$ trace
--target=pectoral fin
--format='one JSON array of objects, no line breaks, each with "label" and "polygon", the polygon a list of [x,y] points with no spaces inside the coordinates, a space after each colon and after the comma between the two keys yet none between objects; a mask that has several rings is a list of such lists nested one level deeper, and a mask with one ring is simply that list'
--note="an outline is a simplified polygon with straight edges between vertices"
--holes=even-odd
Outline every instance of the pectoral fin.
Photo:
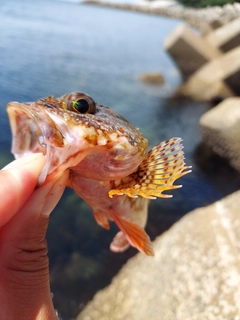
[{"label": "pectoral fin", "polygon": [[126,250],[130,245],[129,242],[126,237],[122,231],[119,231],[114,238],[110,246],[111,251],[116,252],[122,252]]},{"label": "pectoral fin", "polygon": [[[133,223],[123,219],[111,212],[110,214],[112,218],[119,228],[123,233],[128,241],[131,245],[147,255],[152,256],[154,255],[154,250],[153,252],[152,244],[149,237],[144,230],[139,226]],[[126,247],[126,242],[125,245]]]},{"label": "pectoral fin", "polygon": [[107,217],[105,215],[98,212],[93,212],[94,216],[95,219],[98,224],[104,228],[109,230],[110,228]]},{"label": "pectoral fin", "polygon": [[148,153],[136,172],[123,179],[122,182],[117,189],[112,189],[109,193],[109,197],[116,195],[121,195],[125,194],[133,198],[140,196],[149,199],[156,199],[156,197],[168,198],[173,196],[166,194],[162,194],[163,191],[175,189],[181,187],[181,185],[173,185],[174,181],[190,172],[190,166],[185,166],[184,158],[184,154],[182,150],[181,139],[179,138],[172,138],[163,142],[162,142],[151,149]]}]

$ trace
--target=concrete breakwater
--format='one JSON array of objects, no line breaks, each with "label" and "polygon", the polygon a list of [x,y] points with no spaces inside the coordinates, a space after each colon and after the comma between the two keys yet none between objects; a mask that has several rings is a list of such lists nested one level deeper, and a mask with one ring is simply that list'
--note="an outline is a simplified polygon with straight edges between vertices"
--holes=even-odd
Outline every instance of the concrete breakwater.
[{"label": "concrete breakwater", "polygon": [[153,1],[145,1],[137,5],[125,3],[114,3],[105,1],[91,0],[87,0],[82,3],[86,4],[106,7],[119,9],[150,14],[168,17],[171,18],[183,20],[193,27],[196,27],[204,33],[212,30],[212,26],[216,25],[216,20],[220,21],[224,24],[231,20],[240,16],[240,3],[236,3],[232,5],[226,5],[222,7],[210,7],[202,9],[196,9],[179,6],[158,7],[157,2]]},{"label": "concrete breakwater", "polygon": [[222,99],[236,95],[240,95],[240,58],[240,3],[236,3],[232,5],[226,5],[222,7],[211,7],[200,9],[187,8],[179,5],[175,5],[162,7],[157,6],[157,1],[145,1],[138,5],[115,3],[93,0],[89,0],[83,3],[88,4],[121,9],[169,17],[184,20],[191,26],[199,29],[199,33],[184,25],[177,27],[167,38],[165,42],[165,47],[177,65],[182,75],[184,82],[179,88],[177,94],[191,97],[198,100],[211,100]]},{"label": "concrete breakwater", "polygon": [[231,5],[226,5],[222,7],[209,7],[202,9],[187,8],[179,5],[165,6],[158,6],[156,1],[145,1],[138,5],[123,3],[115,3],[103,1],[88,0],[83,3],[132,11],[169,17],[184,20],[191,26],[199,29],[200,34],[186,26],[180,26],[169,35],[165,42],[165,47],[176,63],[182,75],[185,82],[179,89],[177,93],[181,95],[189,96],[194,99],[203,100],[211,100],[222,99],[236,95],[240,95],[240,61],[239,57],[240,43],[240,3],[235,3]]},{"label": "concrete breakwater", "polygon": [[[229,98],[220,105],[214,108],[217,111],[208,113],[201,119],[200,123],[203,134],[203,140],[213,148],[216,153],[228,159],[233,167],[240,171],[240,148],[238,143],[239,139],[240,117],[238,110],[240,107],[240,98],[230,99],[234,96],[240,96],[240,3],[235,3],[232,5],[226,5],[222,7],[210,7],[202,9],[197,9],[187,8],[176,5],[165,7],[157,7],[157,2],[144,2],[138,5],[114,3],[101,1],[89,0],[84,3],[95,5],[164,16],[184,20],[192,26],[199,28],[200,32],[199,34],[187,25],[179,25],[167,38],[164,45],[169,54],[170,54],[181,72],[184,82],[178,89],[177,94],[189,96],[194,99],[203,100],[222,100]],[[222,125],[222,119],[226,119],[225,125]]]},{"label": "concrete breakwater", "polygon": [[165,47],[177,65],[182,75],[184,82],[178,90],[178,94],[192,97],[193,99],[204,100],[211,100],[222,99],[236,95],[240,95],[240,85],[239,87],[240,78],[240,17],[234,19],[224,24],[219,17],[214,20],[215,24],[211,23],[212,30],[205,34],[199,34],[185,25],[178,26],[167,38],[165,42]]},{"label": "concrete breakwater", "polygon": [[210,101],[222,100],[222,102],[211,110],[201,117],[200,122],[204,142],[211,146],[216,153],[229,160],[230,164],[240,172],[240,84],[240,16],[229,21],[223,21],[220,14],[213,19],[209,25],[209,31],[205,33],[197,33],[189,27],[185,25],[179,25],[167,38],[165,42],[165,48],[171,56],[180,70],[184,82],[179,87],[176,94],[190,97],[199,100],[212,100]]}]

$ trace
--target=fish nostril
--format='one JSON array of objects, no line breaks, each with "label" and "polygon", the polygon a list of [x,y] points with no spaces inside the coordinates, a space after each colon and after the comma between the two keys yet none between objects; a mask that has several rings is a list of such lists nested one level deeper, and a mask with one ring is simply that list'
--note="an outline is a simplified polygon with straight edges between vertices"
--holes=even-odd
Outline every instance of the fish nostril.
[{"label": "fish nostril", "polygon": [[46,148],[47,147],[47,143],[46,145],[45,140],[43,136],[42,135],[38,137],[40,138],[38,139],[40,144],[43,148]]}]

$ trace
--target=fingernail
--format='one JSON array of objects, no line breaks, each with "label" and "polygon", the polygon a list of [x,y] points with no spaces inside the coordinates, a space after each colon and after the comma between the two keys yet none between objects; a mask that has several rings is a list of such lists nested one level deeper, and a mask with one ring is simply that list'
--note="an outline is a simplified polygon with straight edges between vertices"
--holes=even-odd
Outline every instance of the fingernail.
[{"label": "fingernail", "polygon": [[33,153],[35,154],[26,155],[18,159],[13,161],[3,168],[1,169],[4,170],[9,170],[17,168],[23,165],[25,165],[37,159],[39,159],[44,156],[43,155],[42,153]]}]

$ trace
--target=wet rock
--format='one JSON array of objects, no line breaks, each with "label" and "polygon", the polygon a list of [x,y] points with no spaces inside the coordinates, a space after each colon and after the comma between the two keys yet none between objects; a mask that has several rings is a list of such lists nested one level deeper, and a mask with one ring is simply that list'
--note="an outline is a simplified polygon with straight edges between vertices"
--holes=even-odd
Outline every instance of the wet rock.
[{"label": "wet rock", "polygon": [[184,25],[179,25],[166,39],[164,45],[165,48],[171,56],[177,65],[184,79],[186,79],[206,63],[217,57],[221,56],[221,52],[216,48],[212,46],[209,42],[205,40],[199,35],[188,27]]},{"label": "wet rock", "polygon": [[163,85],[165,81],[164,82],[164,77],[159,73],[146,73],[144,74],[143,74],[139,77],[141,81],[148,84],[157,85]]},{"label": "wet rock", "polygon": [[77,320],[121,320],[125,319],[138,320],[184,320],[222,320],[231,319],[238,320],[240,313],[240,218],[239,210],[240,203],[240,191],[239,191],[207,207],[198,209],[186,215],[168,231],[154,241],[155,257],[147,257],[139,253],[126,264],[108,287],[96,294],[94,298],[78,316]]},{"label": "wet rock", "polygon": [[225,100],[215,107],[203,115],[200,119],[200,123],[202,131],[203,140],[212,147],[215,152],[221,156],[228,159],[233,167],[240,171],[240,98],[234,97]]}]

